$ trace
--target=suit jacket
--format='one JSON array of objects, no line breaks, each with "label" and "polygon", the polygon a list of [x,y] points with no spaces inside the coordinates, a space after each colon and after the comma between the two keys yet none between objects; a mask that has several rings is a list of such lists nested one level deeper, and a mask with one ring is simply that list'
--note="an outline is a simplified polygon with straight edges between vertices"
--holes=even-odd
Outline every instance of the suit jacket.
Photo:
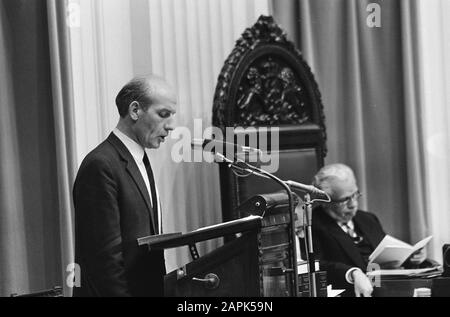
[{"label": "suit jacket", "polygon": [[[358,248],[352,240],[330,216],[325,211],[321,206],[314,208],[313,213],[312,229],[314,253],[320,261],[321,269],[327,270],[327,278],[334,288],[344,288],[353,292],[353,286],[346,281],[345,274],[351,267],[358,267],[366,272],[367,265],[360,253]],[[353,220],[355,225],[372,248],[372,252],[386,235],[378,219],[374,214],[364,211],[358,210]]]},{"label": "suit jacket", "polygon": [[73,195],[75,210],[75,259],[81,270],[81,287],[74,287],[74,296],[164,296],[163,284],[165,272],[164,256],[163,251],[154,251],[150,252],[144,247],[138,247],[137,238],[155,234],[152,208],[149,194],[139,170],[132,156],[126,147],[112,132],[107,139],[85,157],[79,169],[73,189]]}]

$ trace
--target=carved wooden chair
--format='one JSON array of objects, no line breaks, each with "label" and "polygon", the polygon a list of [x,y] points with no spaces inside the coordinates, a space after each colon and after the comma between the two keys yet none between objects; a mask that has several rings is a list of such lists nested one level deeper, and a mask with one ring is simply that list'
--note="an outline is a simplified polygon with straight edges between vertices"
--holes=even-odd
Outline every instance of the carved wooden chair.
[{"label": "carved wooden chair", "polygon": [[[254,127],[257,132],[270,127],[279,127],[279,168],[274,174],[283,180],[291,180],[309,184],[316,171],[323,165],[326,152],[326,133],[320,92],[310,68],[292,42],[288,41],[284,32],[274,21],[272,17],[261,16],[254,26],[245,30],[227,59],[220,73],[215,93],[213,108],[213,125],[221,129],[224,136],[227,127],[242,128]],[[220,173],[223,222],[241,217],[238,207],[249,198],[257,194],[269,193],[282,189],[276,183],[252,176],[244,178],[237,177],[225,164],[221,164]],[[235,139],[239,139],[241,133],[246,133],[246,146],[253,137],[241,129],[234,129]],[[257,144],[261,144],[257,134]]]},{"label": "carved wooden chair", "polygon": [[[246,29],[225,62],[219,77],[215,93],[213,108],[213,125],[219,128],[226,140],[230,142],[230,133],[234,142],[250,147],[256,146],[272,158],[278,158],[278,167],[272,174],[284,181],[289,180],[310,184],[313,176],[319,168],[323,166],[326,153],[326,135],[323,110],[319,89],[310,68],[279,26],[275,23],[272,17],[261,16],[253,27]],[[299,286],[290,272],[294,272],[295,246],[290,212],[278,191],[282,189],[279,183],[250,174],[237,176],[226,164],[220,164],[220,173],[223,222],[244,217],[253,209],[259,215],[264,214],[260,238],[260,273],[263,296],[298,296],[294,288]],[[256,210],[262,206],[272,205],[272,210]],[[264,133],[270,128],[278,128],[277,132]],[[230,237],[225,241],[232,241],[234,237]]]}]

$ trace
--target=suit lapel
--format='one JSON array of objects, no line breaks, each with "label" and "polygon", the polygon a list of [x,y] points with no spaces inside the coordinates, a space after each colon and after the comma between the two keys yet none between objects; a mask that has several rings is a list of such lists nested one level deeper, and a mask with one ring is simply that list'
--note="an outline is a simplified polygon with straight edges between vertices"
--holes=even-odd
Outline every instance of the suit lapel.
[{"label": "suit lapel", "polygon": [[330,227],[330,232],[341,246],[344,251],[350,258],[356,266],[360,267],[364,267],[364,262],[361,256],[359,249],[355,245],[353,241],[348,234],[346,234],[335,221],[331,229]]},{"label": "suit lapel", "polygon": [[322,209],[320,209],[321,216],[327,227],[329,232],[341,247],[344,253],[346,253],[356,266],[363,268],[365,265],[358,248],[355,245],[353,241],[331,217]]},{"label": "suit lapel", "polygon": [[366,221],[364,221],[364,218],[359,215],[359,210],[356,215],[353,219],[353,221],[358,228],[359,228],[361,232],[364,232],[364,239],[365,237],[373,249],[375,249],[379,243],[378,236],[376,233],[376,228],[370,223]]},{"label": "suit lapel", "polygon": [[129,174],[138,188],[145,203],[151,220],[151,225],[153,232],[157,232],[155,225],[154,213],[152,211],[152,206],[150,201],[150,197],[146,186],[138,167],[137,166],[135,161],[131,154],[126,147],[117,137],[114,133],[111,133],[107,139],[111,144],[115,147],[119,154],[126,163],[126,169]]}]

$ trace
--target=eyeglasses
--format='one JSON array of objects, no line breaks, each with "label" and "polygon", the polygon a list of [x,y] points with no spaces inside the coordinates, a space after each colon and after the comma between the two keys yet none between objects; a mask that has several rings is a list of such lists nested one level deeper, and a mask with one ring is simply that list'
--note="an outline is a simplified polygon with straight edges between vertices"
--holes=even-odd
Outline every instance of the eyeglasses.
[{"label": "eyeglasses", "polygon": [[331,202],[339,205],[343,205],[347,204],[351,201],[358,200],[362,195],[358,189],[356,192],[349,196],[338,200],[333,200],[332,198]]}]

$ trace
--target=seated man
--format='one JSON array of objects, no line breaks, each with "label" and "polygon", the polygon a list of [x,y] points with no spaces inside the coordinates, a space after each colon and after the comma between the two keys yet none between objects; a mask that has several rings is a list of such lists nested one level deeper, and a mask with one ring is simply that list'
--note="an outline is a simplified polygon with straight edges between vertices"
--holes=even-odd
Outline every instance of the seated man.
[{"label": "seated man", "polygon": [[[361,195],[359,191],[353,171],[348,166],[341,164],[332,164],[324,167],[314,176],[313,185],[325,191],[330,197],[332,201],[328,203],[322,203],[313,209],[313,219],[312,223],[314,250],[316,256],[320,261],[322,269],[326,270],[329,283],[333,284],[334,288],[347,288],[346,296],[371,296],[373,288],[369,279],[365,273],[367,268],[369,256],[386,235],[376,215],[358,209],[358,199]],[[426,260],[425,250],[421,249],[408,260],[409,264],[417,266]]]}]

